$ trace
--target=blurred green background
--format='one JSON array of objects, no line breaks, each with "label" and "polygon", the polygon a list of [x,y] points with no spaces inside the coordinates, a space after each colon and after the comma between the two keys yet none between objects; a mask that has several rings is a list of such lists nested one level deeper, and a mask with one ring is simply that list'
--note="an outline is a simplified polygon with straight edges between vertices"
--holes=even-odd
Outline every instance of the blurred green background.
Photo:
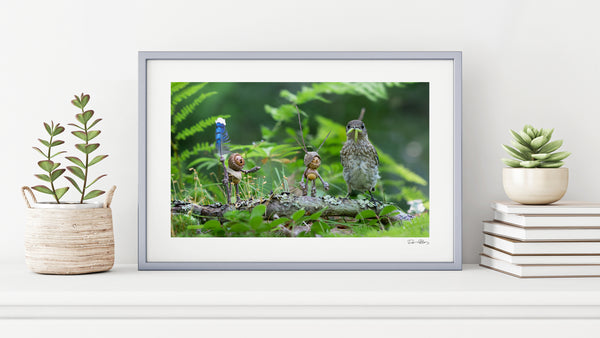
[{"label": "blurred green background", "polygon": [[330,135],[320,152],[323,162],[318,172],[331,186],[330,191],[324,192],[319,181],[316,185],[320,195],[345,196],[346,186],[343,180],[339,152],[345,140],[345,126],[348,121],[357,119],[362,108],[367,109],[364,119],[371,143],[379,150],[381,179],[375,195],[380,200],[395,204],[405,211],[408,207],[407,200],[422,199],[428,208],[429,154],[429,83],[179,83],[172,83],[172,199],[202,204],[225,201],[221,184],[222,174],[214,147],[216,117],[225,117],[231,142],[231,150],[242,154],[247,160],[245,170],[257,165],[263,168],[242,183],[242,198],[264,197],[272,191],[296,191],[304,167],[302,161],[304,154],[293,137],[300,135],[296,110],[292,104],[297,104],[301,111],[306,144],[309,150],[317,148],[330,130]]}]

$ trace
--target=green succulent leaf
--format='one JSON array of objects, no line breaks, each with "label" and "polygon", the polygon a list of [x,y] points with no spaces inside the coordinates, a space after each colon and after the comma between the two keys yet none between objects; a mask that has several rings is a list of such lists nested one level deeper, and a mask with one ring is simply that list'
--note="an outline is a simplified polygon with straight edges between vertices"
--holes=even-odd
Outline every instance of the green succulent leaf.
[{"label": "green succulent leaf", "polygon": [[552,135],[554,131],[554,128],[550,129],[544,129],[543,133],[541,134],[544,136],[549,140],[550,140]]},{"label": "green succulent leaf", "polygon": [[85,132],[81,131],[72,131],[71,133],[77,137],[84,141],[87,141],[87,137]]},{"label": "green succulent leaf", "polygon": [[511,143],[513,144],[514,148],[521,152],[524,155],[529,157],[532,152],[532,151],[529,147],[525,146],[514,140],[512,140]]},{"label": "green succulent leaf", "polygon": [[516,143],[520,144],[523,146],[528,148],[529,150],[530,143],[525,141],[518,133],[511,129],[510,131],[513,137],[516,142],[513,142],[513,144]]},{"label": "green succulent leaf", "polygon": [[86,154],[89,154],[96,150],[100,145],[97,143],[93,143],[95,144],[75,144],[76,148]]},{"label": "green succulent leaf", "polygon": [[66,156],[68,157],[64,157],[73,163],[77,165],[82,168],[85,168],[85,165],[79,158],[71,156]]},{"label": "green succulent leaf", "polygon": [[534,131],[533,128],[529,128],[526,130],[526,134],[532,139],[533,139],[537,136],[536,135]]},{"label": "green succulent leaf", "polygon": [[82,191],[75,180],[71,177],[69,176],[65,176],[65,177],[76,189],[81,195]]},{"label": "green succulent leaf", "polygon": [[62,187],[64,188],[59,188],[55,189],[56,194],[56,198],[59,199],[63,197],[65,193],[69,190],[69,187]]},{"label": "green succulent leaf", "polygon": [[98,136],[98,135],[102,132],[98,130],[90,131],[92,130],[88,131],[87,140],[89,141]]},{"label": "green succulent leaf", "polygon": [[80,99],[81,103],[82,108],[86,106],[90,99],[90,95],[86,94],[87,95],[82,95],[81,100]]},{"label": "green succulent leaf", "polygon": [[532,129],[534,127],[528,124],[526,124],[525,126],[524,124],[523,131],[526,132],[527,132],[528,129]]},{"label": "green succulent leaf", "polygon": [[32,186],[31,188],[37,191],[42,193],[49,194],[53,195],[54,194],[52,190],[45,186],[42,185]]},{"label": "green succulent leaf", "polygon": [[64,144],[64,141],[60,140],[55,140],[57,141],[53,141],[51,144],[51,147],[55,147],[59,145]]},{"label": "green succulent leaf", "polygon": [[42,139],[38,139],[38,141],[47,147],[50,147],[50,143],[47,141]]},{"label": "green succulent leaf", "polygon": [[536,150],[538,149],[547,143],[549,140],[547,139],[543,136],[539,136],[532,140],[531,145],[534,150]]},{"label": "green succulent leaf", "polygon": [[549,142],[539,149],[539,153],[551,153],[555,151],[561,147],[563,143],[563,141],[561,140],[557,140],[555,141]]},{"label": "green succulent leaf", "polygon": [[539,161],[522,161],[521,163],[520,161],[520,166],[526,168],[534,168],[540,166],[541,162]]},{"label": "green succulent leaf", "polygon": [[34,149],[38,151],[42,156],[46,157],[48,155],[45,153],[37,147],[31,147]]},{"label": "green succulent leaf", "polygon": [[92,110],[88,110],[82,113],[82,117],[84,122],[81,123],[86,124],[92,117],[94,115],[94,111]]},{"label": "green succulent leaf", "polygon": [[44,181],[50,182],[50,177],[48,175],[44,174],[38,174],[34,175],[34,176]]},{"label": "green succulent leaf", "polygon": [[54,181],[62,175],[65,171],[65,169],[60,169],[52,172],[50,176],[52,182]]},{"label": "green succulent leaf", "polygon": [[564,163],[563,161],[559,161],[557,162],[545,162],[541,163],[540,167],[543,168],[558,168],[564,165]]},{"label": "green succulent leaf", "polygon": [[97,190],[93,190],[88,193],[87,193],[83,199],[86,200],[97,197],[105,193],[105,191]]},{"label": "green succulent leaf", "polygon": [[88,166],[91,166],[95,164],[108,157],[108,155],[99,155],[95,157],[89,162]]},{"label": "green succulent leaf", "polygon": [[85,180],[85,175],[81,168],[73,166],[67,166],[67,170],[68,170],[80,179]]},{"label": "green succulent leaf", "polygon": [[562,152],[557,152],[550,155],[550,156],[545,160],[549,162],[552,161],[560,161],[566,158],[572,154],[569,152],[564,151]]},{"label": "green succulent leaf", "polygon": [[45,122],[43,124],[48,134],[50,135],[54,134],[52,132],[52,128]]},{"label": "green succulent leaf", "polygon": [[530,144],[532,140],[532,139],[526,132],[522,131],[523,132],[519,132],[519,134],[522,139],[523,140],[528,144]]},{"label": "green succulent leaf", "polygon": [[78,125],[73,123],[69,123],[68,125],[78,128],[82,130],[84,130],[86,129]]},{"label": "green succulent leaf", "polygon": [[94,180],[85,187],[86,189],[88,188],[100,179],[108,175],[104,174],[102,175],[101,175]]},{"label": "green succulent leaf", "polygon": [[57,126],[56,126],[52,135],[52,136],[56,136],[60,134],[65,131],[65,128],[61,126],[60,127],[57,123]]},{"label": "green succulent leaf", "polygon": [[521,167],[520,163],[522,162],[518,160],[502,158],[501,161],[505,164],[510,167],[517,168]]},{"label": "green succulent leaf", "polygon": [[54,170],[54,162],[50,160],[43,160],[38,162],[38,166],[45,171],[49,173]]},{"label": "green succulent leaf", "polygon": [[56,153],[51,156],[50,157],[50,158],[54,158],[56,156],[67,152],[65,151],[60,151]]},{"label": "green succulent leaf", "polygon": [[526,155],[511,147],[506,145],[502,145],[505,150],[512,156],[523,161],[526,161],[530,159],[526,156]]},{"label": "green succulent leaf", "polygon": [[534,154],[530,155],[535,159],[538,160],[544,160],[549,159],[547,158],[551,155],[549,154]]},{"label": "green succulent leaf", "polygon": [[82,107],[79,97],[76,95],[75,94],[75,99],[74,99],[70,102],[75,106],[79,108],[83,108]]},{"label": "green succulent leaf", "polygon": [[88,129],[90,129],[103,119],[100,118],[98,119],[97,119],[88,126]]}]

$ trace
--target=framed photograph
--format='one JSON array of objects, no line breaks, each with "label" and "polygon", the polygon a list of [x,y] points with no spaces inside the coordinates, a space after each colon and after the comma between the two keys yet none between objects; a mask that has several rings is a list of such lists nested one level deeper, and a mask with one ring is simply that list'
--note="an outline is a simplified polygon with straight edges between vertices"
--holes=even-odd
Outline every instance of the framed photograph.
[{"label": "framed photograph", "polygon": [[139,52],[139,270],[461,270],[461,52]]}]

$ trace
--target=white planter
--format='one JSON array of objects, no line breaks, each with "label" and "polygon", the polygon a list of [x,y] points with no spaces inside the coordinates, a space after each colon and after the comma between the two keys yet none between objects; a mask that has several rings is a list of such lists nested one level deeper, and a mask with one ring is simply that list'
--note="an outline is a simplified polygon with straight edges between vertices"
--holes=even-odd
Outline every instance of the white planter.
[{"label": "white planter", "polygon": [[568,168],[503,168],[503,183],[504,191],[510,199],[516,202],[524,204],[547,204],[555,202],[561,199],[566,192],[568,185]]},{"label": "white planter", "polygon": [[[23,194],[27,205],[25,231],[25,260],[28,267],[36,273],[49,274],[79,274],[97,272],[110,270],[114,263],[114,241],[112,217],[110,205],[115,188],[114,185],[106,195],[106,201],[102,203],[86,203],[82,204],[72,203],[38,203],[29,187],[23,187]],[[29,202],[25,195],[26,190],[32,195],[33,203]]]}]

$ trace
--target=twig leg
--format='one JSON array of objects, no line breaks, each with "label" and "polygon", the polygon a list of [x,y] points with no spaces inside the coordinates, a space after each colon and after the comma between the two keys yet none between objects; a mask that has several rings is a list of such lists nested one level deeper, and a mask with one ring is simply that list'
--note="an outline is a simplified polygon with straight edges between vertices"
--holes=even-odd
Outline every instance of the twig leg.
[{"label": "twig leg", "polygon": [[316,180],[313,180],[312,182],[311,195],[312,197],[316,197]]},{"label": "twig leg", "polygon": [[236,197],[236,203],[240,201],[239,185],[240,184],[233,184],[235,185]]}]

